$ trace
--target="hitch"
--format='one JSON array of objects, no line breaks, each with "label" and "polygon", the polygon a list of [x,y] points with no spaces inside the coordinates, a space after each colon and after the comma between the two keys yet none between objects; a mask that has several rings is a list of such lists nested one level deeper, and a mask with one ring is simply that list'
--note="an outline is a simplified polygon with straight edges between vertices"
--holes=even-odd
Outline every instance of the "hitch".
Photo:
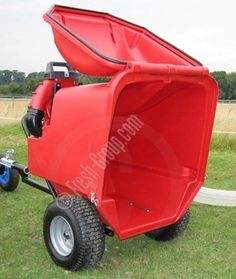
[{"label": "hitch", "polygon": [[15,161],[13,156],[14,152],[14,149],[9,149],[1,156],[0,161],[0,167],[4,167],[10,169],[15,169],[19,174],[22,180],[22,182],[28,185],[44,192],[52,195],[55,200],[57,198],[57,194],[53,186],[50,182],[46,180],[46,185],[34,180],[29,177],[30,173],[28,167]]}]

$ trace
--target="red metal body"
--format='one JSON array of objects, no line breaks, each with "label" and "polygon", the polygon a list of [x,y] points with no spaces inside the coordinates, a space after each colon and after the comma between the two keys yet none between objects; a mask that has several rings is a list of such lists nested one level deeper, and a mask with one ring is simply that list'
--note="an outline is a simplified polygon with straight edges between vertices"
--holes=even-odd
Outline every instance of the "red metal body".
[{"label": "red metal body", "polygon": [[[202,67],[200,63],[143,28],[106,14],[58,6],[54,6],[44,17],[51,25],[57,47],[68,63],[79,71],[87,74],[101,76],[108,75],[113,77],[109,83],[65,87],[60,89],[54,97],[49,121],[44,122],[42,137],[28,137],[29,168],[32,173],[47,179],[51,182],[59,194],[79,194],[95,203],[104,223],[112,227],[118,236],[123,239],[175,223],[186,212],[204,181],[210,141],[218,94],[217,84],[209,74],[207,68]],[[38,108],[42,109],[41,100],[35,100],[32,105],[39,103]]]}]

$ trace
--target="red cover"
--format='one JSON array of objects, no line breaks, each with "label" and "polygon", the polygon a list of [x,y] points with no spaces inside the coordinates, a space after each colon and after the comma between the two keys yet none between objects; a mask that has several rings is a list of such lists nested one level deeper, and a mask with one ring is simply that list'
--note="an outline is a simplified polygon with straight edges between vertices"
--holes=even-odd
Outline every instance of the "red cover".
[{"label": "red cover", "polygon": [[44,19],[51,25],[54,35],[55,42],[62,55],[71,66],[83,73],[88,75],[103,76],[113,75],[117,72],[125,69],[127,65],[134,62],[163,64],[186,65],[198,66],[202,64],[183,52],[152,33],[144,28],[113,16],[105,13],[84,10],[60,6],[54,6],[49,12],[44,15]]}]

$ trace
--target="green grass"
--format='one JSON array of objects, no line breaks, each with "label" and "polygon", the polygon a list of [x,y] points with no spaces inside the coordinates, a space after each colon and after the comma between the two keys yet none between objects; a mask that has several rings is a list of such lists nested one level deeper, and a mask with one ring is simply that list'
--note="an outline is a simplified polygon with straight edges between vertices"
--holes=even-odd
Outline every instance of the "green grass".
[{"label": "green grass", "polygon": [[[236,208],[228,208],[208,206],[194,203],[191,211],[192,215],[189,226],[185,233],[175,240],[164,243],[154,241],[142,236],[123,241],[119,241],[116,237],[106,239],[106,251],[102,260],[97,267],[86,271],[74,273],[66,271],[54,265],[47,253],[42,236],[42,220],[47,204],[51,202],[51,197],[41,192],[22,184],[13,194],[0,191],[0,278],[8,279],[19,278],[87,278],[112,278],[116,279],[121,278],[143,278],[179,278],[194,279],[205,278],[234,279],[236,272],[236,228],[235,224]],[[232,140],[219,143],[219,139],[214,138],[208,168],[208,177],[206,185],[235,189],[236,149]],[[26,140],[23,133],[17,124],[12,126],[0,127],[0,151],[14,146],[17,159],[21,162],[26,162]]]},{"label": "green grass", "polygon": [[232,152],[226,151],[212,150],[210,154],[208,165],[207,178],[205,182],[206,187],[223,189],[230,190],[236,190],[236,151],[230,151]]},{"label": "green grass", "polygon": [[208,162],[207,174],[207,178],[205,182],[205,186],[212,188],[217,188],[229,190],[236,190],[236,138],[234,134],[234,136],[226,135],[222,136],[216,134],[213,138],[211,146],[210,154]]}]

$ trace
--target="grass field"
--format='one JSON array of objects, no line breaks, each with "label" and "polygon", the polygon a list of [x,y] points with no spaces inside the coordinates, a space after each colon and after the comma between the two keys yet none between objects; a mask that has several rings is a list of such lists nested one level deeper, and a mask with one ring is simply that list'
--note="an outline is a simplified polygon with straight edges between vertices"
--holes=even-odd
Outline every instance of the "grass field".
[{"label": "grass field", "polygon": [[[142,235],[125,241],[120,241],[115,237],[106,239],[106,249],[103,259],[96,268],[81,272],[74,273],[66,271],[54,265],[47,253],[42,236],[42,223],[43,215],[47,205],[51,202],[51,197],[25,185],[21,184],[14,193],[7,193],[0,190],[0,279],[29,278],[78,278],[87,279],[91,278],[138,279],[148,278],[152,279],[157,278],[216,279],[236,279],[236,208],[225,208],[209,206],[194,203],[191,210],[192,216],[189,226],[185,233],[175,240],[166,243],[156,242]],[[236,190],[236,145],[235,138],[223,138],[219,136],[213,139],[208,169],[207,186],[221,185],[218,187],[228,188]],[[26,140],[18,124],[0,127],[0,151],[14,146],[17,159],[21,162],[26,162]]]},{"label": "grass field", "polygon": [[12,123],[19,122],[19,120],[14,120],[14,118],[19,119],[24,115],[27,109],[27,106],[29,102],[29,100],[23,99],[0,99],[0,125],[3,125]]},{"label": "grass field", "polygon": [[205,186],[212,188],[216,188],[230,190],[236,190],[236,135],[214,135],[211,146],[210,154],[208,162],[207,174],[207,178],[205,182]]},{"label": "grass field", "polygon": [[227,104],[219,103],[217,106],[216,116],[214,128],[215,131],[232,131],[236,132],[236,103],[232,104]]}]

